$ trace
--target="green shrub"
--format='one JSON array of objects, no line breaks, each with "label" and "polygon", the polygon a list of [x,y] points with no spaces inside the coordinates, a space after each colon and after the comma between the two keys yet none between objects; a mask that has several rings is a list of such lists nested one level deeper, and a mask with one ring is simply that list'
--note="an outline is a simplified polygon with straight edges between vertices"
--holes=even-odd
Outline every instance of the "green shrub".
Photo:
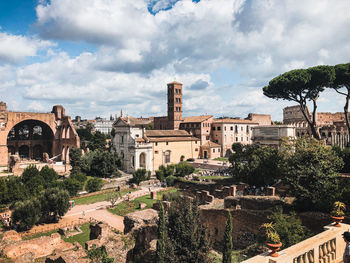
[{"label": "green shrub", "polygon": [[76,196],[81,189],[82,191],[83,185],[83,183],[75,179],[71,178],[68,178],[63,181],[63,188],[68,191],[70,196]]},{"label": "green shrub", "polygon": [[147,180],[146,174],[147,172],[147,170],[143,168],[139,168],[141,169],[137,169],[133,174],[133,179],[132,177],[131,182],[137,184],[138,186],[140,182]]},{"label": "green shrub", "polygon": [[174,186],[175,181],[176,177],[174,176],[169,176],[166,178],[166,182],[167,186]]},{"label": "green shrub", "polygon": [[84,183],[87,179],[87,178],[86,174],[85,174],[81,172],[73,172],[75,173],[71,173],[70,178],[73,179],[74,179],[82,183]]},{"label": "green shrub", "polygon": [[195,168],[191,165],[185,162],[181,162],[175,166],[176,170],[176,172],[175,176],[183,177],[190,174],[194,172]]},{"label": "green shrub", "polygon": [[90,192],[94,192],[98,191],[102,188],[103,184],[103,180],[100,178],[92,178],[88,180],[86,186],[86,192],[87,190],[90,194]]}]

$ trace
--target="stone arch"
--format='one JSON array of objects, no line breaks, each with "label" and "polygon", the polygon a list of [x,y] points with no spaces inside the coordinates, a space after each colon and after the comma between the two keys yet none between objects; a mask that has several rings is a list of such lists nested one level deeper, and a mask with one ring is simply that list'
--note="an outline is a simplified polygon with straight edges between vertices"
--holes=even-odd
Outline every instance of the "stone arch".
[{"label": "stone arch", "polygon": [[43,121],[32,119],[25,119],[27,120],[20,121],[11,127],[10,126],[7,135],[7,139],[6,143],[8,148],[6,149],[11,149],[11,154],[14,152],[25,158],[36,159],[40,160],[43,156],[43,152],[46,152],[50,155],[52,155],[52,149],[54,141],[54,134],[51,127]]},{"label": "stone arch", "polygon": [[63,125],[62,127],[61,136],[62,139],[65,139],[66,137],[66,129]]},{"label": "stone arch", "polygon": [[144,152],[140,154],[139,159],[139,163],[141,168],[146,168],[146,152],[145,154]]}]

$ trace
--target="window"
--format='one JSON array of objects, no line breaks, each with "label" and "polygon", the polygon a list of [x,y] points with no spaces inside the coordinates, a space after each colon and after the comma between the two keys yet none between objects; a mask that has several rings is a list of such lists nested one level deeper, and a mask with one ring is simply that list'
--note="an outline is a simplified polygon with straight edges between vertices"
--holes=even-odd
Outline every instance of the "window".
[{"label": "window", "polygon": [[136,137],[139,137],[139,134],[136,134]]},{"label": "window", "polygon": [[243,137],[241,137],[241,141],[243,141]]},{"label": "window", "polygon": [[220,131],[221,129],[220,125],[219,127],[218,125],[217,130]]},{"label": "window", "polygon": [[215,126],[212,126],[212,130],[215,131],[216,130]]},{"label": "window", "polygon": [[243,126],[241,126],[241,131],[243,131]]},{"label": "window", "polygon": [[124,144],[124,136],[122,134],[121,139],[121,144]]},{"label": "window", "polygon": [[156,141],[155,146],[158,146],[158,143]]},{"label": "window", "polygon": [[215,147],[213,150],[213,153],[215,153]]},{"label": "window", "polygon": [[166,151],[165,153],[164,151],[164,162],[166,163],[170,163],[170,151]]},{"label": "window", "polygon": [[239,126],[235,125],[235,133],[238,133],[238,127]]},{"label": "window", "polygon": [[206,140],[209,140],[211,138],[208,136],[206,136]]},{"label": "window", "polygon": [[195,144],[197,144],[197,141],[195,141]]},{"label": "window", "polygon": [[168,145],[168,142],[166,142],[166,145]]},{"label": "window", "polygon": [[156,151],[155,150],[155,154],[158,154],[160,152]]},{"label": "window", "polygon": [[231,125],[230,130],[233,131],[233,126],[232,127]]},{"label": "window", "polygon": [[224,130],[226,131],[226,126],[224,126]]},{"label": "window", "polygon": [[249,132],[249,126],[247,124],[246,131],[248,134]]},{"label": "window", "polygon": [[238,142],[238,137],[237,138],[236,136],[235,141]]},{"label": "window", "polygon": [[220,149],[218,149],[218,152],[220,152]]},{"label": "window", "polygon": [[195,151],[198,151],[198,148],[195,148]]}]

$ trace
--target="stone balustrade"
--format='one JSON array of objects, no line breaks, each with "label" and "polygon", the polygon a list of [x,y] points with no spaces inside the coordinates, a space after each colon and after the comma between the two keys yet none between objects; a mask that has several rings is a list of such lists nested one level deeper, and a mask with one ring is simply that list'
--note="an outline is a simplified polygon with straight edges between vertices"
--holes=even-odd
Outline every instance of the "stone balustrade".
[{"label": "stone balustrade", "polygon": [[345,249],[345,243],[342,236],[343,232],[349,231],[350,225],[345,224],[341,224],[341,227],[334,227],[332,224],[324,227],[325,231],[279,252],[279,257],[275,258],[268,256],[268,252],[254,257],[242,262],[243,263],[338,263],[342,262],[344,249]]}]

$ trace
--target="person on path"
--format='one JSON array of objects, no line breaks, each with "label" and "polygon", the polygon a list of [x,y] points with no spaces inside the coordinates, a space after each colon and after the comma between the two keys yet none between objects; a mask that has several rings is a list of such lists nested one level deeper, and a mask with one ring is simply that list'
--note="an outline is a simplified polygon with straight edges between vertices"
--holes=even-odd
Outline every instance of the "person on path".
[{"label": "person on path", "polygon": [[343,257],[343,262],[346,263],[350,263],[350,232],[347,231],[343,233],[343,237],[345,242],[346,243],[344,252]]}]

